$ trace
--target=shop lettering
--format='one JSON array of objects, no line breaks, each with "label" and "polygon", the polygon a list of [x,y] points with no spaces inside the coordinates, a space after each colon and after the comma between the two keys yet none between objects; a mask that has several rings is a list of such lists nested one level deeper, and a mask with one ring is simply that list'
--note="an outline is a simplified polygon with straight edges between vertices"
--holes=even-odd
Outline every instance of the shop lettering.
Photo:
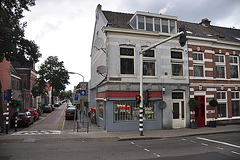
[{"label": "shop lettering", "polygon": [[118,106],[117,109],[120,110],[126,110],[131,109],[131,106]]}]

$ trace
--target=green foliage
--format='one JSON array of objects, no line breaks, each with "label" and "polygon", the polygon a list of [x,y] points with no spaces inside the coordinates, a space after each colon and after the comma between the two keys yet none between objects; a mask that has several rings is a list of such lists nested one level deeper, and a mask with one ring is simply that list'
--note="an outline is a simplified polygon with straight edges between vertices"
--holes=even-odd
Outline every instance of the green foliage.
[{"label": "green foliage", "polygon": [[67,91],[61,91],[59,96],[61,100],[66,99],[67,99],[71,98],[72,94],[72,92],[70,89],[69,91],[65,92]]},{"label": "green foliage", "polygon": [[199,101],[193,98],[190,98],[189,103],[190,109],[191,111],[195,111],[195,109],[199,107],[200,103]]},{"label": "green foliage", "polygon": [[68,72],[65,68],[64,66],[64,62],[62,61],[59,62],[58,57],[56,56],[49,56],[40,67],[40,69],[38,72],[39,76],[37,79],[38,86],[42,88],[42,89],[45,88],[46,84],[50,84],[53,88],[54,93],[52,93],[56,96],[58,96],[63,89],[64,91],[66,87],[65,85],[69,84],[68,79],[69,81],[69,76]]},{"label": "green foliage", "polygon": [[17,99],[12,99],[10,105],[12,107],[20,107],[22,103],[22,101]]},{"label": "green foliage", "polygon": [[37,62],[41,55],[38,49],[39,48],[35,43],[34,41],[30,41],[24,38],[25,34],[24,33],[24,29],[26,26],[26,22],[21,23],[19,20],[25,16],[22,15],[24,10],[29,11],[29,7],[34,6],[35,4],[35,0],[3,0],[1,1],[0,16],[0,62],[2,62],[4,57],[9,61],[18,61],[21,65],[32,64],[33,62]]},{"label": "green foliage", "polygon": [[218,104],[217,100],[213,99],[209,102],[210,106],[214,107],[218,105]]}]

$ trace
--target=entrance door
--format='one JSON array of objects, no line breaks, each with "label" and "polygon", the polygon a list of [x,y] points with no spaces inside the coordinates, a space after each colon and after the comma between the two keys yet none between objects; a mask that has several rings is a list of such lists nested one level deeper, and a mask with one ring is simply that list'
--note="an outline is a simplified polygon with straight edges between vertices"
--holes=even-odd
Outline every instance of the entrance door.
[{"label": "entrance door", "polygon": [[184,128],[185,126],[185,116],[184,112],[185,114],[184,107],[184,101],[173,101],[173,112],[172,110],[173,114],[173,128]]},{"label": "entrance door", "polygon": [[197,126],[200,127],[204,127],[205,125],[205,97],[203,96],[195,96],[195,99],[199,101],[200,103],[199,107],[195,110],[195,119],[197,122]]}]

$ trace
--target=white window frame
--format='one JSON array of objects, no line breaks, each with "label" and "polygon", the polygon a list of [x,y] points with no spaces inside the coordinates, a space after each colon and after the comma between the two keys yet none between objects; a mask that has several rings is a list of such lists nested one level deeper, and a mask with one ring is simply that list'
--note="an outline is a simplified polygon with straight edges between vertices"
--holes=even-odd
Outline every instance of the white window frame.
[{"label": "white window frame", "polygon": [[[215,55],[215,62],[216,76],[217,79],[226,79],[226,70],[225,57],[224,55],[216,54]],[[217,66],[222,67],[224,67],[224,78],[218,78],[217,75],[217,69],[216,68]],[[219,62],[220,60],[220,57],[224,57],[223,58],[223,62]],[[216,57],[219,57],[218,60],[219,58],[219,61],[216,61]]]},{"label": "white window frame", "polygon": [[[239,91],[233,91],[231,92],[231,100],[233,102],[233,101],[239,101],[240,104],[240,92]],[[240,117],[240,115],[239,116],[233,116],[233,115],[232,116],[233,118]],[[234,94],[234,97],[232,97],[232,92]],[[236,96],[238,92],[238,97]],[[232,106],[233,107],[233,106]],[[233,108],[232,109],[233,109]]]},{"label": "white window frame", "polygon": [[218,119],[226,119],[228,116],[228,111],[227,98],[227,92],[225,91],[217,91],[217,94],[219,93],[222,94],[221,93],[225,93],[225,99],[222,98],[222,96],[221,94],[220,96],[220,100],[217,95],[217,97],[217,100],[219,104],[225,104],[226,106],[226,117],[218,117],[218,116],[217,114]]},{"label": "white window frame", "polygon": [[[154,57],[145,57],[143,54],[143,62],[150,62],[155,64],[155,71],[154,76],[142,75],[145,77],[156,77],[157,70],[156,65],[156,49],[150,49],[154,51]],[[142,49],[144,49],[143,47]]]},{"label": "white window frame", "polygon": [[[238,72],[238,77],[237,78],[233,78],[231,77],[231,73],[230,73],[230,77],[231,79],[238,79],[239,78],[239,57],[236,56],[229,56],[229,63],[230,63],[230,66],[237,66],[237,69],[238,69],[237,73]],[[237,58],[237,62],[236,63],[233,62],[232,64],[230,60],[231,58]],[[231,71],[230,72],[231,72]]]},{"label": "white window frame", "polygon": [[[172,52],[181,52],[182,54],[182,58],[181,59],[179,58],[180,59],[176,58],[172,58],[171,55],[173,53],[170,53],[171,63],[171,70],[172,74],[171,72],[172,77],[184,77],[184,73],[185,75],[184,70],[184,55],[182,50],[174,50],[174,49],[170,51],[170,52],[174,51]],[[172,65],[174,64],[181,64],[182,66],[182,75],[178,76],[174,75],[173,74],[172,70],[173,71]]]},{"label": "white window frame", "polygon": [[[196,77],[205,77],[205,72],[204,65],[202,64],[193,64],[193,76]],[[203,76],[195,76],[195,71],[194,66],[202,66],[203,70]]]},{"label": "white window frame", "polygon": [[[136,52],[135,47],[131,46],[119,46],[119,72],[120,76],[135,76],[136,70],[136,64],[135,66],[136,60],[135,61],[136,58]],[[132,74],[122,74],[121,71],[121,59],[125,59],[123,58],[128,59],[133,59],[134,73]],[[122,48],[130,48],[134,50],[134,56],[127,56],[121,55],[120,50]]]}]

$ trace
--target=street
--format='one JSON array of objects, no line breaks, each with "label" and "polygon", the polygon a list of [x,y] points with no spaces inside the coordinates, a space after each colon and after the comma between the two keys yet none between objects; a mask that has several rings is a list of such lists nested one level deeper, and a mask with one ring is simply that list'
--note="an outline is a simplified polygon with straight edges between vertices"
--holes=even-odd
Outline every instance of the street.
[{"label": "street", "polygon": [[45,159],[53,160],[66,159],[117,159],[150,159],[173,160],[184,160],[189,159],[196,160],[200,159],[209,160],[215,159],[220,160],[235,160],[240,159],[240,144],[239,133],[232,133],[228,134],[220,134],[199,136],[170,138],[162,139],[126,141],[86,141],[83,139],[73,139],[45,140],[34,141],[34,142],[29,141],[21,142],[17,141],[15,142],[9,141],[9,143],[1,143],[0,148],[0,160],[17,159],[34,159],[38,160]]},{"label": "street", "polygon": [[[90,128],[90,133],[82,132],[79,134],[73,131],[73,120],[65,120],[64,114],[66,107],[66,103],[57,108],[51,113],[44,114],[39,121],[27,128],[25,128],[21,131],[6,135],[1,135],[0,144],[0,160],[10,160],[31,159],[40,160],[44,159],[55,160],[67,159],[71,160],[78,159],[134,159],[150,159],[173,160],[184,160],[188,159],[193,160],[210,160],[214,159],[221,160],[235,160],[240,159],[240,143],[239,132],[232,132],[209,134],[204,134],[196,136],[177,136],[173,138],[163,138],[143,140],[143,139],[136,140],[126,139],[128,140],[119,141],[115,138],[107,137],[97,138],[96,135],[105,131],[99,131],[95,124],[90,124],[96,128]],[[84,137],[92,134],[91,138]],[[105,133],[109,135],[112,133]]]}]

